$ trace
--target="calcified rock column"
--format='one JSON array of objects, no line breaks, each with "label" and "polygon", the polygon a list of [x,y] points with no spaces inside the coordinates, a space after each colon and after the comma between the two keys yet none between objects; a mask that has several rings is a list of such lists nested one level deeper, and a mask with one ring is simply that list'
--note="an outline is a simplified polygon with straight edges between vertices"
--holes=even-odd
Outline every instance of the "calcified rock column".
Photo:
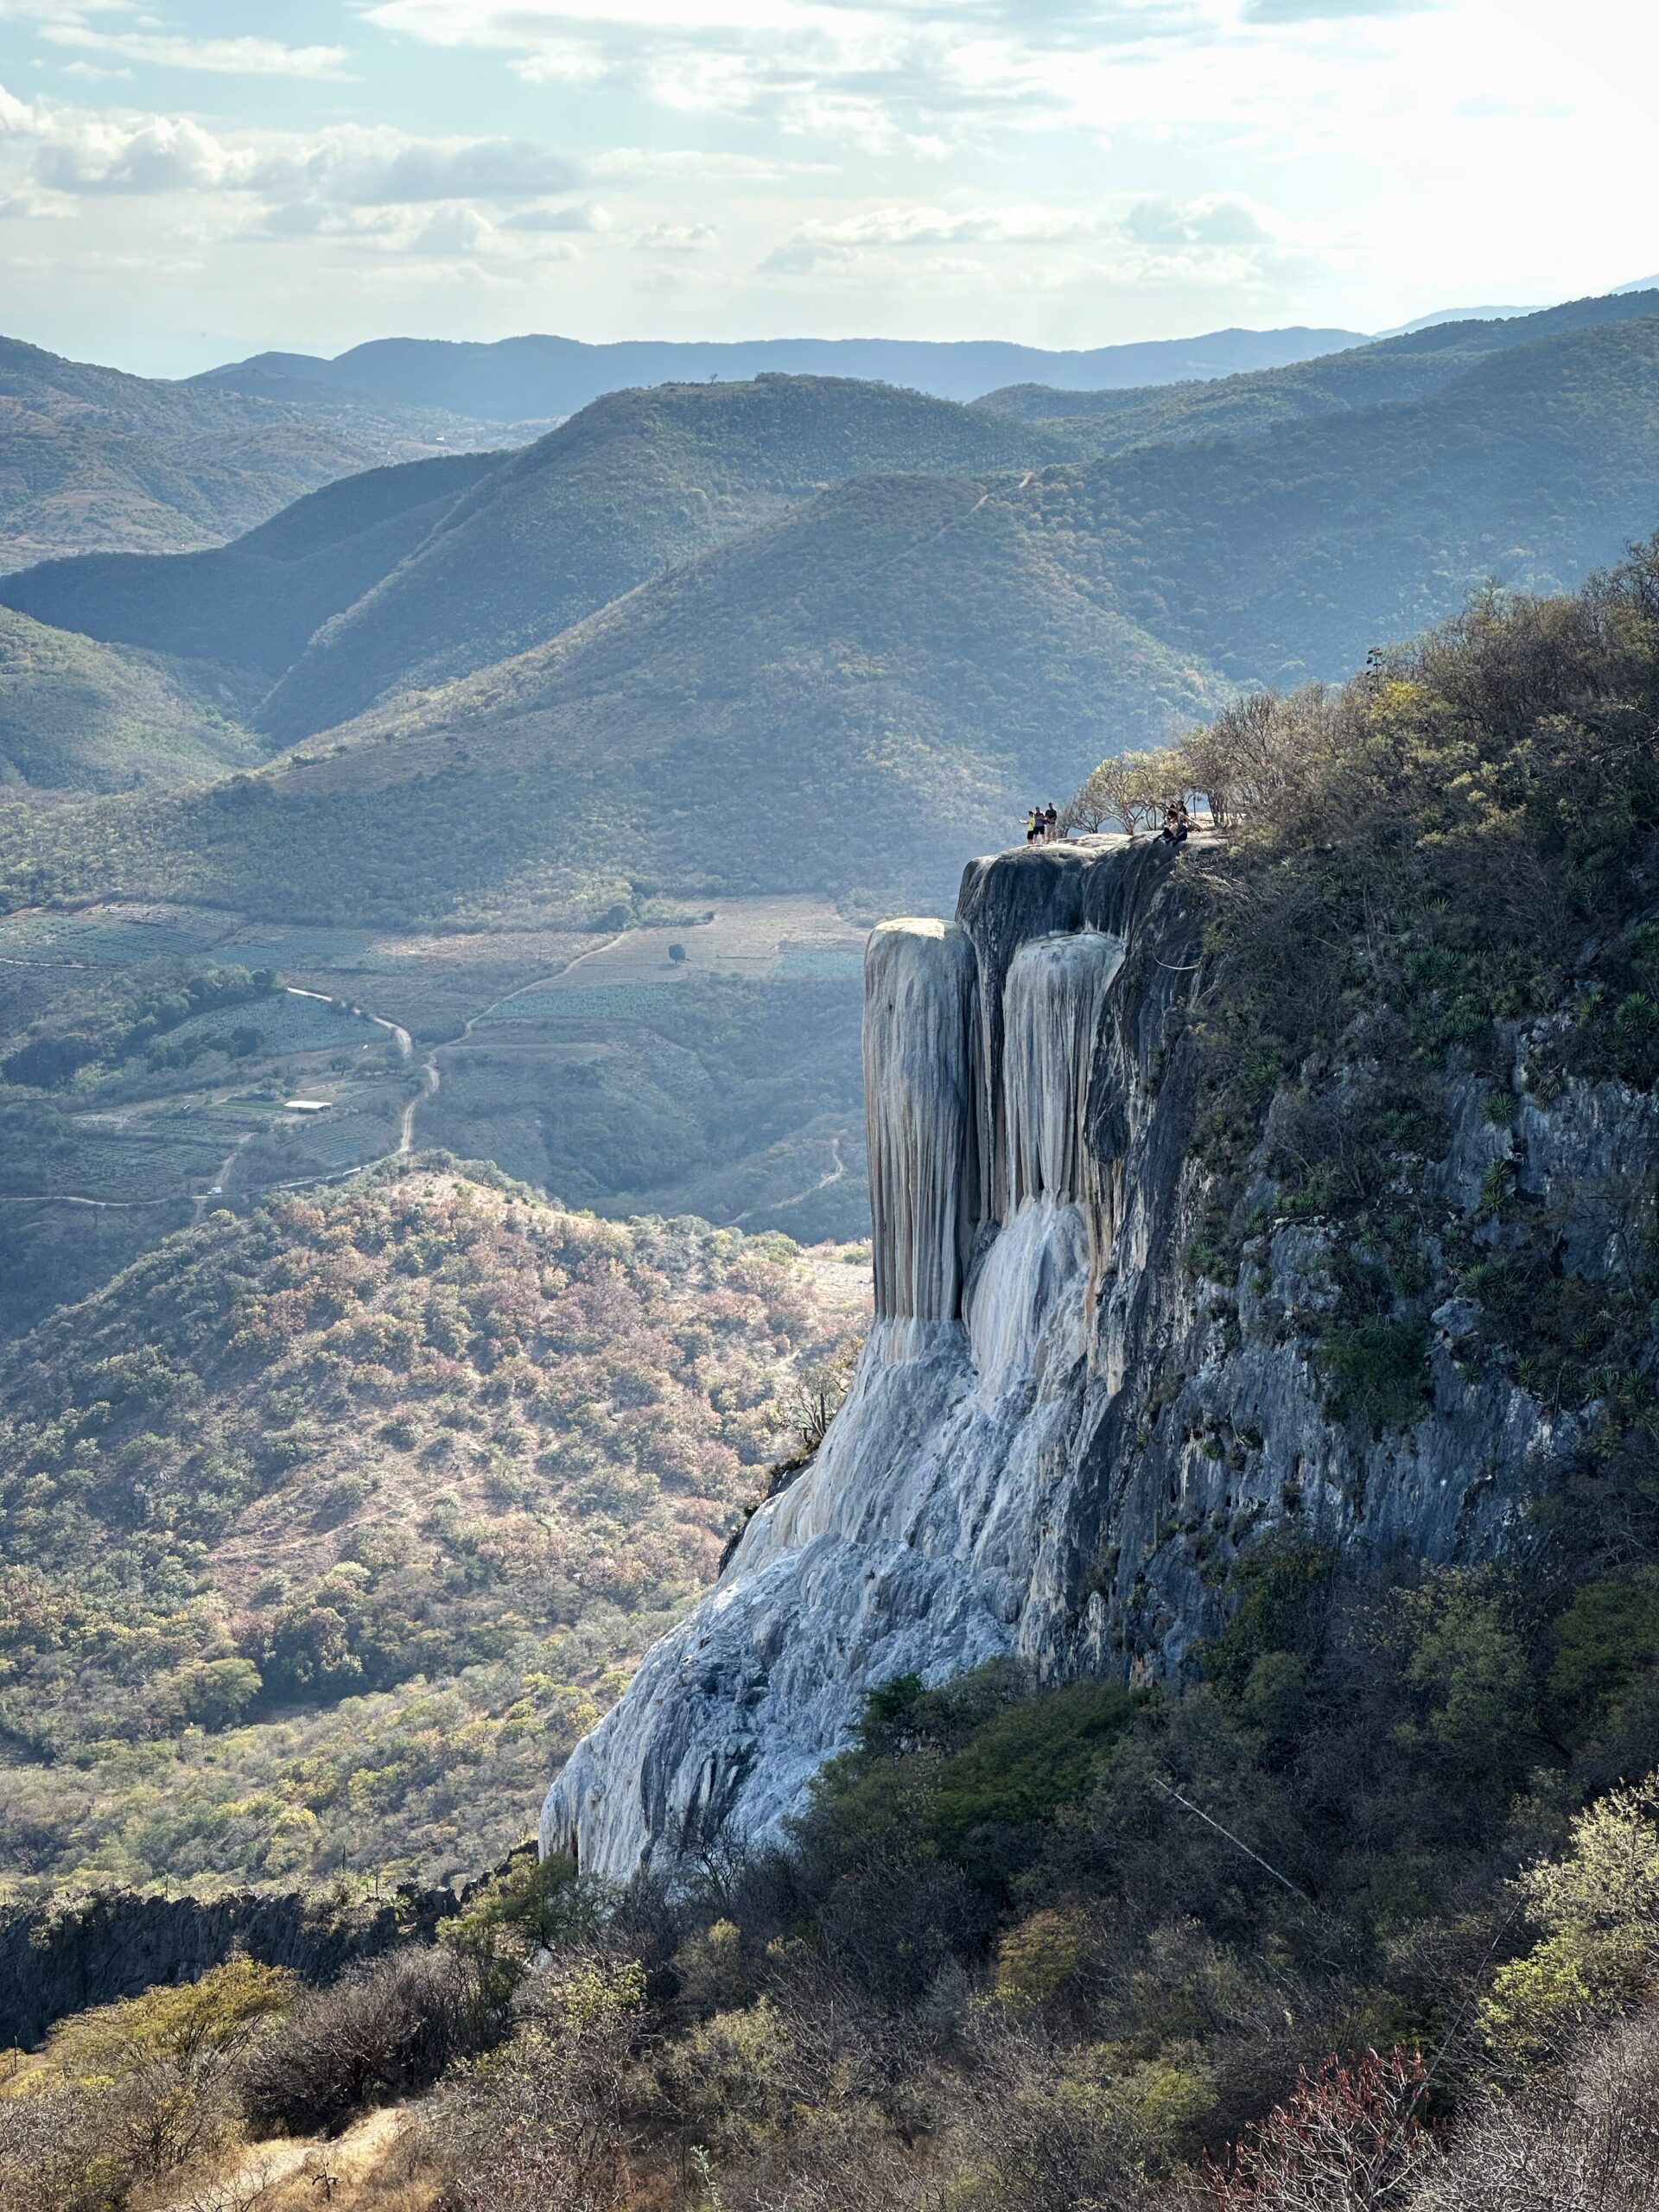
[{"label": "calcified rock column", "polygon": [[1003,999],[1002,1125],[1007,1156],[998,1182],[1001,1219],[1006,1226],[1026,1201],[1042,1195],[1090,1205],[1094,1197],[1096,1160],[1087,1138],[1097,1045],[1105,1020],[1109,993],[1124,960],[1122,939],[1096,931],[1042,937],[1020,946],[1009,965]]},{"label": "calcified rock column", "polygon": [[934,919],[900,919],[877,927],[867,950],[863,1044],[876,1314],[879,1319],[953,1320],[959,1317],[971,1228],[974,1125],[969,1051],[975,982],[973,948],[961,930]]}]

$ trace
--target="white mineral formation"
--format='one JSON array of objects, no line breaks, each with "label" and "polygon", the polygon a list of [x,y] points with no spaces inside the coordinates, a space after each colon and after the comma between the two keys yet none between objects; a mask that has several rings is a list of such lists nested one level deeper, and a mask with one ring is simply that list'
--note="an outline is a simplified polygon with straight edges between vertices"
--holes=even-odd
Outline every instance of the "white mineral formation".
[{"label": "white mineral formation", "polygon": [[[543,1849],[574,1848],[585,1867],[611,1879],[721,1835],[744,1840],[776,1834],[825,1757],[847,1741],[868,1688],[905,1672],[934,1681],[1019,1648],[1021,1612],[1045,1576],[1046,1503],[1065,1481],[1087,1359],[1100,1171],[1088,1141],[1098,1041],[1125,948],[1119,937],[1090,928],[1043,934],[1018,948],[1001,988],[996,1034],[1006,1037],[984,1109],[976,1113],[975,1053],[984,1051],[975,946],[962,927],[908,918],[878,927],[867,950],[864,1050],[877,1315],[849,1396],[811,1469],[756,1512],[714,1592],[690,1619],[651,1651],[627,1695],[575,1752],[550,1794],[541,1823]],[[981,1148],[1000,1150],[989,1178],[1000,1217],[977,1221]]]},{"label": "white mineral formation", "polygon": [[935,919],[905,919],[883,924],[873,933],[867,950],[863,1051],[876,1306],[881,1315],[948,1321],[958,1317],[971,1233],[969,1166],[973,1140],[969,1043],[975,975],[973,948],[963,931]]},{"label": "white mineral formation", "polygon": [[[1552,1416],[1503,1374],[1471,1378],[1453,1358],[1450,1318],[1429,1362],[1433,1398],[1412,1427],[1379,1434],[1332,1423],[1306,1340],[1288,1320],[1331,1294],[1323,1231],[1287,1224],[1262,1236],[1224,1296],[1188,1263],[1204,1187],[1189,1156],[1192,1061],[1182,1055],[1185,998],[1199,963],[1199,925],[1164,849],[1098,842],[1011,854],[968,868],[955,924],[906,919],[875,931],[867,957],[864,1041],[877,1314],[849,1395],[811,1466],[756,1510],[714,1590],[646,1658],[625,1697],[574,1752],[546,1797],[540,1838],[605,1878],[682,1864],[715,1846],[777,1839],[823,1760],[850,1741],[868,1690],[903,1673],[935,1683],[1001,1655],[1019,1655],[1041,1675],[1170,1673],[1216,1621],[1215,1560],[1287,1523],[1298,1536],[1475,1557],[1503,1540],[1536,1457],[1571,1444],[1569,1417]],[[1651,1164],[1655,1116],[1578,1088],[1551,1109],[1529,1107],[1525,1138],[1554,1202],[1582,1224],[1587,1269],[1614,1248],[1611,1192],[1630,1159]],[[1444,1205],[1475,1221],[1491,1133],[1471,1105],[1448,1161],[1428,1171]]]}]

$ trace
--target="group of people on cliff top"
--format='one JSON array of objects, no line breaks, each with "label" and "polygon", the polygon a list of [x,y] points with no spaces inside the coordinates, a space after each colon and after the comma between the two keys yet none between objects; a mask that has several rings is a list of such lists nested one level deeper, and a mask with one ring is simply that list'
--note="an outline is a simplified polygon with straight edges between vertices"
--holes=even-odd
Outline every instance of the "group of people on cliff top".
[{"label": "group of people on cliff top", "polygon": [[[1058,833],[1058,811],[1051,801],[1046,807],[1031,809],[1027,817],[1026,841],[1028,846],[1055,842]],[[1185,842],[1192,826],[1191,818],[1184,799],[1177,798],[1166,808],[1160,836],[1162,840],[1179,844]]]}]

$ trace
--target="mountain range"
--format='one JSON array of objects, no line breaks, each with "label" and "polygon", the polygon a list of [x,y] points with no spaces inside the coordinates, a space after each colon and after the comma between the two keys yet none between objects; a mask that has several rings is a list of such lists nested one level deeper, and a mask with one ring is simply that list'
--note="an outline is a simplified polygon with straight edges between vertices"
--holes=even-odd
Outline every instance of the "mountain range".
[{"label": "mountain range", "polygon": [[422,410],[310,404],[302,409],[234,390],[167,383],[67,359],[16,340],[0,339],[0,571],[57,556],[105,551],[182,551],[217,543],[263,521],[306,492],[374,465],[455,448],[505,442],[501,432]]},{"label": "mountain range", "polygon": [[1567,588],[1651,528],[1659,510],[1659,293],[1433,329],[1248,377],[1103,397],[1092,413],[1028,420],[1027,392],[967,406],[849,379],[774,378],[610,395],[518,454],[434,459],[353,477],[217,552],[56,563],[3,580],[0,600],[36,620],[258,682],[250,721],[265,748],[306,742],[248,783],[84,804],[13,818],[4,842],[14,880],[75,893],[95,880],[136,896],[190,895],[287,915],[432,916],[527,892],[579,902],[598,842],[626,836],[627,866],[646,882],[704,890],[934,880],[966,842],[993,835],[1022,804],[1071,785],[1103,752],[1154,741],[1243,686],[1333,675],[1381,643],[1445,617],[1487,580],[1524,589]]},{"label": "mountain range", "polygon": [[1081,388],[1156,384],[1273,366],[1352,345],[1359,334],[1338,329],[1292,328],[1263,332],[1231,328],[1187,340],[1144,341],[1074,351],[1054,351],[998,340],[766,340],[745,342],[625,341],[596,345],[556,336],[529,335],[486,343],[398,338],[371,341],[331,359],[291,353],[265,353],[201,373],[192,384],[305,404],[325,393],[384,405],[439,407],[465,416],[504,422],[573,413],[608,392],[639,385],[711,380],[747,380],[770,372],[893,382],[942,397],[969,400],[995,385],[1020,378]]}]

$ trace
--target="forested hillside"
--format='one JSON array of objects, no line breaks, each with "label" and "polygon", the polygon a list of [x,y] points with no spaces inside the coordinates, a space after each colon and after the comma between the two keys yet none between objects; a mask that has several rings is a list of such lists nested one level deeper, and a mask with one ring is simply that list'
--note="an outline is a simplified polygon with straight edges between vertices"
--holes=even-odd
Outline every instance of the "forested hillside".
[{"label": "forested hillside", "polygon": [[911,476],[853,484],[664,576],[550,643],[420,702],[394,702],[326,742],[299,748],[278,768],[181,798],[0,815],[0,880],[19,891],[123,893],[166,883],[168,895],[314,917],[481,914],[532,898],[577,912],[619,865],[646,887],[685,890],[948,884],[966,847],[1001,836],[1016,807],[1077,779],[1109,743],[1149,741],[1222,698],[1200,666],[1173,655],[1064,571],[1058,547],[1033,531],[1014,484]]},{"label": "forested hillside", "polygon": [[365,467],[433,450],[429,442],[377,422],[330,423],[241,393],[154,381],[66,359],[17,341],[0,339],[0,429],[8,463],[0,483],[0,571],[58,556],[99,551],[183,550],[213,543],[258,524],[308,490]]},{"label": "forested hillside", "polygon": [[1360,408],[1426,397],[1488,356],[1550,336],[1659,313],[1659,291],[1647,290],[1589,299],[1522,316],[1497,320],[1447,321],[1304,362],[1203,381],[1136,389],[1057,391],[1039,384],[1014,386],[988,394],[978,404],[1033,423],[1087,432],[1098,452],[1117,452],[1134,445],[1255,435],[1279,425]]},{"label": "forested hillside", "polygon": [[264,716],[272,732],[289,740],[342,722],[385,695],[467,673],[545,641],[677,562],[764,523],[826,485],[858,475],[919,470],[965,474],[1045,460],[1060,449],[1055,441],[951,404],[883,386],[833,379],[765,377],[749,384],[671,386],[607,397],[512,461],[459,503],[414,556],[322,632],[273,693]]},{"label": "forested hillside", "polygon": [[139,785],[201,781],[257,764],[268,748],[244,726],[252,699],[232,690],[217,671],[174,662],[157,655],[98,643],[73,631],[53,628],[0,607],[0,784],[88,791],[124,791]]},{"label": "forested hillside", "polygon": [[1341,672],[1370,648],[1440,620],[1483,581],[1541,592],[1575,588],[1591,569],[1649,532],[1659,507],[1659,315],[1594,327],[1494,353],[1429,397],[1285,427],[1249,439],[1141,448],[1081,470],[1045,472],[1025,495],[1033,522],[1111,592],[1119,607],[1170,645],[1203,655],[1239,682],[1284,683]]},{"label": "forested hillside", "polygon": [[799,1376],[859,1326],[863,1273],[831,1261],[808,1271],[787,1238],[751,1239],[690,1220],[614,1224],[568,1211],[502,1179],[420,1166],[318,1197],[292,1197],[243,1221],[216,1213],[10,1348],[0,1367],[0,1880],[95,1873],[127,1880],[305,1876],[346,1866],[440,1876],[486,1865],[527,1832],[549,1759],[613,1697],[644,1646],[713,1574],[726,1533],[763,1487],[765,1462],[791,1448]]},{"label": "forested hillside", "polygon": [[[534,895],[579,914],[602,856],[655,889],[937,885],[957,858],[1109,749],[1145,742],[1217,705],[1235,683],[1327,674],[1452,609],[1485,579],[1539,589],[1568,583],[1645,531],[1659,505],[1659,317],[1586,327],[1491,354],[1429,398],[1291,425],[1252,440],[1145,448],[1109,460],[970,478],[890,476],[833,491],[626,595],[549,643],[418,702],[396,701],[271,770],[179,800],[136,798],[8,814],[0,823],[0,875],[14,899],[54,893],[183,896],[307,917],[441,917]],[[762,420],[800,387],[753,387]],[[500,544],[479,583],[512,573]],[[954,433],[963,411],[918,401]],[[484,515],[493,476],[469,495]]]},{"label": "forested hillside", "polygon": [[46,563],[0,579],[0,602],[60,628],[258,675],[262,691],[299,656],[316,627],[371,589],[416,546],[465,493],[498,466],[500,455],[486,454],[437,458],[355,473],[306,496],[227,544],[187,555],[97,554]]}]

